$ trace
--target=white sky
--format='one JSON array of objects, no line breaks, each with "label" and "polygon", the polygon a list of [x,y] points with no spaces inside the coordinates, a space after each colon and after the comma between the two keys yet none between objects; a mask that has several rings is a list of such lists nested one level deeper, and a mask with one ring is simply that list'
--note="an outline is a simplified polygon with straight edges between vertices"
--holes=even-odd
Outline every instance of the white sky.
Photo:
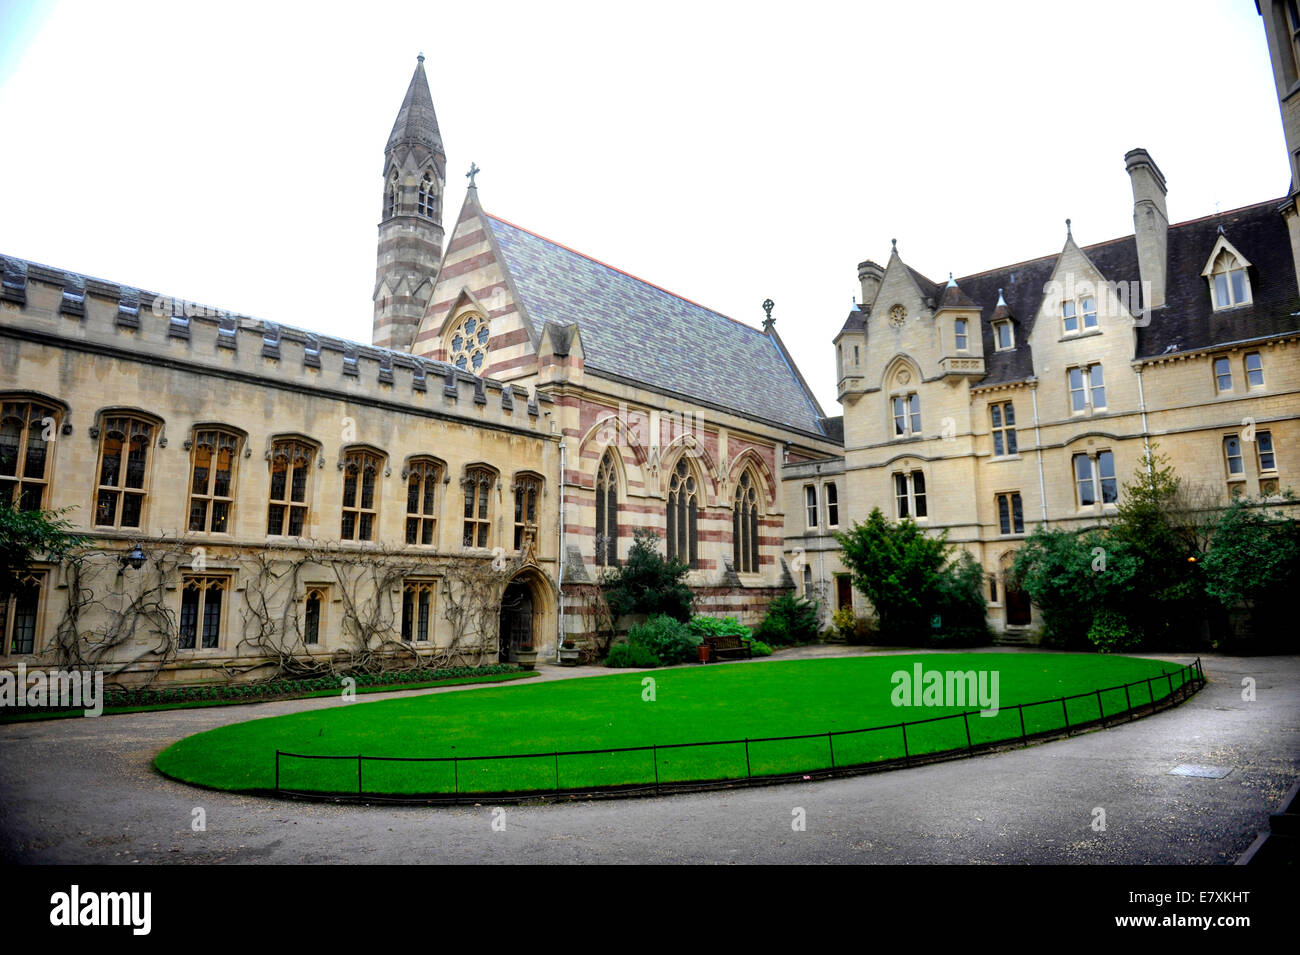
[{"label": "white sky", "polygon": [[838,414],[831,343],[857,294],[856,263],[868,257],[884,263],[894,236],[907,263],[938,280],[1056,252],[1069,216],[1080,245],[1132,233],[1132,197],[1122,155],[1135,146],[1147,147],[1169,180],[1169,217],[1176,222],[1283,195],[1290,180],[1263,26],[1251,0],[1184,2],[867,3],[621,4],[446,2],[340,4],[24,3],[0,0],[0,251],[192,301],[369,342],[384,144],[421,50],[450,164],[443,225],[450,232],[475,160],[481,201],[490,212],[757,327],[764,297],[775,299],[778,329],[828,414]]}]

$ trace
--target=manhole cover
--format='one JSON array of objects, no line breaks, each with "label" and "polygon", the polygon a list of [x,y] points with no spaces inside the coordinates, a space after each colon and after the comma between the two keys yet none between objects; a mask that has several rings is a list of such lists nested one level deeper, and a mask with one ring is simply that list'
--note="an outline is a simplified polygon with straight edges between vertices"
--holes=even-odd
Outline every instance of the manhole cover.
[{"label": "manhole cover", "polygon": [[1191,764],[1181,764],[1171,770],[1169,774],[1183,776],[1203,778],[1224,778],[1231,772],[1231,768],[1207,765]]}]

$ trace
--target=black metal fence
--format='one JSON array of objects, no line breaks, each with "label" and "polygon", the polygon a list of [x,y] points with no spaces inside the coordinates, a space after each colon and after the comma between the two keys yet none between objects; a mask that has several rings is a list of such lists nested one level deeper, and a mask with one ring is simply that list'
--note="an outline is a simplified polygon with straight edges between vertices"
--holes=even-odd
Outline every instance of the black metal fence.
[{"label": "black metal fence", "polygon": [[[970,717],[982,715],[978,710],[866,728],[784,736],[501,755],[437,757],[297,754],[275,750],[275,795],[315,798],[428,803],[478,801],[487,798],[517,800],[556,796],[642,794],[760,784],[857,774],[966,756],[1063,736],[1177,705],[1206,684],[1200,657],[1194,663],[1139,681],[1046,700],[1000,708],[997,715],[1016,713],[1010,732],[976,740]],[[282,761],[288,766],[295,760],[355,763],[355,789],[290,787],[282,784]],[[434,764],[451,773],[440,788],[410,792],[366,787],[368,764],[373,764],[370,776],[392,764]],[[629,754],[646,754],[641,779],[627,782],[628,764],[623,760],[613,772],[625,781],[601,783],[596,774],[561,776],[561,759],[625,756]],[[520,766],[520,761],[534,761],[530,776],[538,782],[544,773],[546,785],[524,788],[472,788],[463,788],[463,771],[474,772],[490,765]],[[681,778],[682,766],[672,771],[673,755],[690,750],[715,750],[719,747],[733,747],[736,772],[713,777]],[[809,753],[806,765],[770,771],[771,765],[755,767],[755,748],[769,744],[825,741],[824,752]],[[902,753],[867,759],[853,759],[853,741],[897,731]],[[919,740],[925,729],[961,720],[966,745],[932,747]],[[1059,722],[1051,715],[1026,722],[1026,710],[1061,707]],[[1082,718],[1070,719],[1071,701],[1089,701]],[[1123,691],[1124,702],[1107,713],[1105,698]],[[1135,699],[1137,688],[1145,688],[1145,699]],[[744,776],[738,772],[743,747]],[[1095,716],[1089,712],[1095,699]]]}]

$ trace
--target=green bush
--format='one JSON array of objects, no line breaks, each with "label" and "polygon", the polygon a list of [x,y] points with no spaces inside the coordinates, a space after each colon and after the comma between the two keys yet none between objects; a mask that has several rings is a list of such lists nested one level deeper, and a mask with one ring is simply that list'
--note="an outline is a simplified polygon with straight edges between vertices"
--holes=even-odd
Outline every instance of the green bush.
[{"label": "green bush", "polygon": [[754,631],[754,638],[772,646],[785,646],[800,643],[814,642],[819,634],[818,607],[816,602],[792,595],[784,595],[773,600],[768,608],[767,615]]},{"label": "green bush", "polygon": [[702,637],[692,632],[690,627],[666,615],[660,615],[630,629],[628,637],[629,645],[644,647],[654,657],[664,665],[694,661],[698,659],[698,647],[702,641]]},{"label": "green bush", "polygon": [[689,626],[692,632],[700,636],[725,636],[732,635],[747,637],[751,636],[751,630],[738,622],[734,617],[717,618],[701,615],[697,615],[691,619]]},{"label": "green bush", "polygon": [[682,622],[690,620],[695,594],[683,581],[690,567],[679,559],[666,559],[658,550],[658,535],[647,529],[637,529],[625,564],[611,570],[602,580],[606,602],[614,616],[643,613],[652,615],[665,614]]},{"label": "green bush", "polygon": [[606,662],[606,667],[617,668],[651,668],[660,666],[662,661],[642,644],[624,643],[619,643],[611,646]]},{"label": "green bush", "polygon": [[773,649],[767,644],[759,640],[750,640],[750,648],[754,657],[764,657],[772,655]]},{"label": "green bush", "polygon": [[1141,635],[1130,625],[1126,616],[1117,610],[1103,608],[1094,615],[1086,637],[1100,652],[1125,651],[1137,648],[1141,643]]}]

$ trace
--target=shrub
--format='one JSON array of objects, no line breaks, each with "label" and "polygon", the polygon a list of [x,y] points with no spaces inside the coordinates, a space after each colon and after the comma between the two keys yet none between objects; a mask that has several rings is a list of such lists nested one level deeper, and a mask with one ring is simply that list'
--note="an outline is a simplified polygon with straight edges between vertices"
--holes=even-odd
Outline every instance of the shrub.
[{"label": "shrub", "polygon": [[721,636],[734,635],[748,638],[751,634],[751,630],[738,622],[734,617],[719,618],[697,615],[691,619],[689,626],[692,632],[701,636]]},{"label": "shrub", "polygon": [[690,620],[695,595],[683,581],[690,567],[679,559],[666,559],[658,550],[658,535],[647,529],[637,529],[625,564],[611,570],[602,581],[605,586],[605,600],[615,617],[630,614],[665,614],[682,622]]},{"label": "shrub", "polygon": [[773,646],[782,646],[816,641],[819,633],[818,606],[816,602],[792,595],[784,595],[773,600],[768,608],[767,615],[754,631],[754,637]]},{"label": "shrub", "polygon": [[687,662],[698,659],[698,647],[703,640],[700,636],[691,632],[689,627],[666,615],[659,615],[638,626],[634,626],[629,633],[628,644],[643,647],[663,665]]},{"label": "shrub", "polygon": [[856,618],[851,606],[843,606],[832,615],[832,623],[839,636],[847,642],[851,642],[856,630]]},{"label": "shrub", "polygon": [[1141,644],[1141,636],[1129,623],[1126,615],[1116,610],[1103,608],[1094,615],[1086,637],[1100,652],[1123,651],[1134,649]]},{"label": "shrub", "polygon": [[767,644],[759,640],[750,639],[750,648],[754,657],[763,657],[772,655],[773,649]]},{"label": "shrub", "polygon": [[624,643],[619,643],[611,646],[606,662],[606,667],[617,668],[651,668],[661,666],[661,661],[642,644]]}]

